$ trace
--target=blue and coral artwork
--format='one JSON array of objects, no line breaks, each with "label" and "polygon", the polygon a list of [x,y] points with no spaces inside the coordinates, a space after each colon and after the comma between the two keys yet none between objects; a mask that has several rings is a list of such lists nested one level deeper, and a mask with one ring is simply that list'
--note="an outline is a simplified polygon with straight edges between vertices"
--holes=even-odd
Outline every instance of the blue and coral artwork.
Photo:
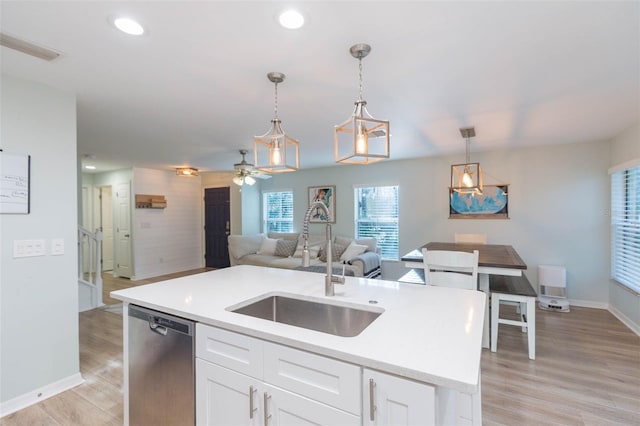
[{"label": "blue and coral artwork", "polygon": [[476,219],[508,219],[508,185],[485,185],[482,194],[461,194],[450,189],[450,214],[449,218]]}]

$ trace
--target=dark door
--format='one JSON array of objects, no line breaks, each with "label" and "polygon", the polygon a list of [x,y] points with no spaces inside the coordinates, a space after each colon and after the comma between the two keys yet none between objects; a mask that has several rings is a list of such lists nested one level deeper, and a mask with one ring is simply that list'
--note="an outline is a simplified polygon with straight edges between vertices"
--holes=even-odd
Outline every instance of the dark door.
[{"label": "dark door", "polygon": [[224,187],[222,188],[209,188],[205,189],[205,261],[206,267],[220,268],[229,266],[228,243],[227,238],[230,232],[230,187]]}]

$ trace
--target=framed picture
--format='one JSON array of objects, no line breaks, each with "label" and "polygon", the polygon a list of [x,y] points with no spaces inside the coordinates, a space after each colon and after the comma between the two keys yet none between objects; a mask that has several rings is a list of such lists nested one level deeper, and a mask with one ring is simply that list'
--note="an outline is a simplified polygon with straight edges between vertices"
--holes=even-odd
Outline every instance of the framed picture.
[{"label": "framed picture", "polygon": [[325,212],[319,208],[313,210],[309,221],[312,223],[319,223],[323,222],[336,223],[335,212],[335,186],[324,186],[316,186],[308,188],[309,200],[309,206],[317,201],[322,201],[327,207],[330,213],[330,219],[328,222]]},{"label": "framed picture", "polygon": [[0,214],[30,214],[30,155],[16,155],[5,153],[0,148]]},{"label": "framed picture", "polygon": [[461,194],[449,188],[449,204],[450,208],[449,219],[509,219],[508,212],[508,185],[484,185],[482,195],[470,194]]}]

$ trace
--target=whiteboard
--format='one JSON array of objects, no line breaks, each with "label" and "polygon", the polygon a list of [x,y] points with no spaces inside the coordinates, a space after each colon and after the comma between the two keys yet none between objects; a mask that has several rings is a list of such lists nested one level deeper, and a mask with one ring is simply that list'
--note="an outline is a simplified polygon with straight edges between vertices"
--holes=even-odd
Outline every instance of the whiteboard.
[{"label": "whiteboard", "polygon": [[0,213],[17,214],[28,214],[30,211],[30,156],[26,155],[16,155],[0,152]]}]

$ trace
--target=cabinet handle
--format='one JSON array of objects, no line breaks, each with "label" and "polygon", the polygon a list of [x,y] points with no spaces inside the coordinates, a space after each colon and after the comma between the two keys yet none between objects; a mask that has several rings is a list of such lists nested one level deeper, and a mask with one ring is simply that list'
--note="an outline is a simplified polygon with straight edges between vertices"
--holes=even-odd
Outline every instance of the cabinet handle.
[{"label": "cabinet handle", "polygon": [[272,416],[269,413],[269,409],[268,405],[269,399],[272,397],[266,392],[265,391],[263,396],[264,400],[264,426],[268,426],[269,420]]},{"label": "cabinet handle", "polygon": [[370,416],[370,420],[373,421],[375,420],[375,401],[374,392],[376,384],[375,383],[373,379],[369,379],[369,392]]},{"label": "cabinet handle", "polygon": [[249,419],[253,419],[254,412],[257,411],[257,407],[254,407],[254,393],[258,391],[257,390],[256,388],[255,390],[253,386],[250,386],[249,393],[249,404],[250,414]]}]

